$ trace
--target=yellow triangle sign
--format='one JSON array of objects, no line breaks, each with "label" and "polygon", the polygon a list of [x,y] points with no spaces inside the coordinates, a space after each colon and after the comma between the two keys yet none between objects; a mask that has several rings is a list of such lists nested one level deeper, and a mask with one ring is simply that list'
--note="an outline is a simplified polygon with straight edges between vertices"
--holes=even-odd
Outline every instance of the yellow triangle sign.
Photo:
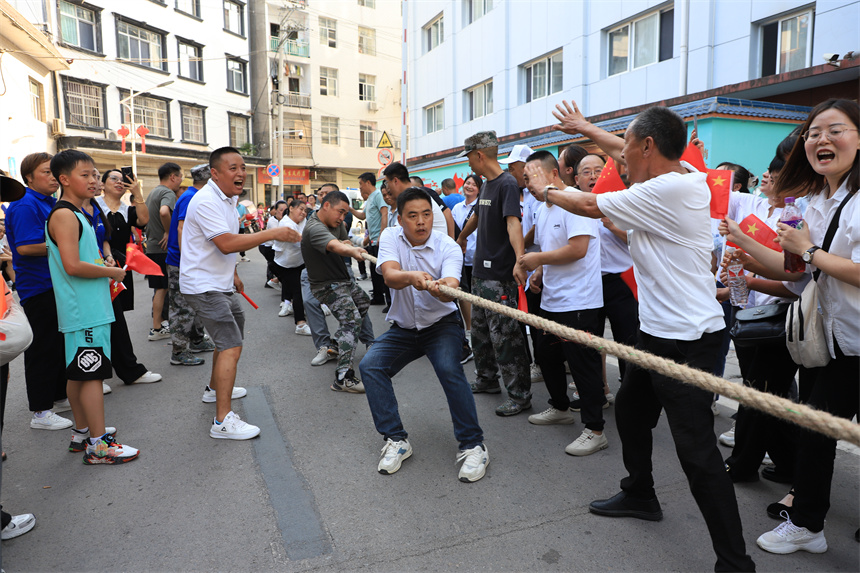
[{"label": "yellow triangle sign", "polygon": [[383,133],[377,146],[377,148],[382,149],[391,149],[394,147],[390,138],[387,133],[388,132],[383,132]]}]

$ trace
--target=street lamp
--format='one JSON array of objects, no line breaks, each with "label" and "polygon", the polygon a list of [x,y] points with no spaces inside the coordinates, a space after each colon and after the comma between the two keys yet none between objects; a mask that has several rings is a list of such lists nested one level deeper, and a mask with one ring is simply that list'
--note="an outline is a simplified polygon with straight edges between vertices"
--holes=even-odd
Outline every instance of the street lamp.
[{"label": "street lamp", "polygon": [[134,98],[147,93],[155,89],[162,88],[174,83],[174,80],[169,80],[141,91],[136,92],[132,89],[129,96],[119,101],[121,106],[123,105],[129,110],[130,116],[130,133],[132,148],[132,171],[135,177],[137,177],[136,148],[136,135],[134,111]]}]

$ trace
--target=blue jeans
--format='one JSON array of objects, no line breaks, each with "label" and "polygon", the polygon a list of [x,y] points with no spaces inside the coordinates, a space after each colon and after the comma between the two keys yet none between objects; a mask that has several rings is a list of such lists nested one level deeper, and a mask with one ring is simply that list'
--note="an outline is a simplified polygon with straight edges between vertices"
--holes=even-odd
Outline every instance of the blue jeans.
[{"label": "blue jeans", "polygon": [[[318,300],[312,294],[306,268],[301,273],[300,281],[306,319],[312,333],[313,344],[317,350],[331,345],[330,333],[327,325],[326,318]],[[362,343],[369,344],[374,342],[374,335],[372,323],[368,313],[362,321],[359,338]]]},{"label": "blue jeans", "polygon": [[468,449],[483,443],[483,434],[478,422],[474,398],[460,362],[462,346],[462,330],[455,312],[428,328],[421,330],[401,328],[395,324],[377,339],[360,363],[359,368],[376,429],[386,439],[401,440],[407,438],[407,433],[402,425],[392,384],[391,377],[421,356],[426,355],[431,363],[446,395],[454,428],[454,433],[461,449]]}]

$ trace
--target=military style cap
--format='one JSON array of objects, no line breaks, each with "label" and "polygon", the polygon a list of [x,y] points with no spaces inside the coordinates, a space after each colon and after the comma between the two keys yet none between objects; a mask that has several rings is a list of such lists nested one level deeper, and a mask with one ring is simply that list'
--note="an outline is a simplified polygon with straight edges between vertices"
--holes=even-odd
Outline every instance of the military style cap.
[{"label": "military style cap", "polygon": [[192,178],[196,181],[200,181],[211,177],[210,167],[208,163],[203,163],[205,164],[200,164],[192,168],[191,171]]},{"label": "military style cap", "polygon": [[463,157],[475,150],[489,148],[498,147],[498,140],[495,131],[481,131],[469,137],[465,140],[464,149],[457,157]]}]

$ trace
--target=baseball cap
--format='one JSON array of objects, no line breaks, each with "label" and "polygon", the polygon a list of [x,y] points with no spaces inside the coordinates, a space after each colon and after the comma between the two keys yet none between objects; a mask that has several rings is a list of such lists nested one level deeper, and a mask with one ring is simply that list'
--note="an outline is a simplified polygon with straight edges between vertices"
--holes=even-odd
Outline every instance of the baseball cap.
[{"label": "baseball cap", "polygon": [[519,144],[514,146],[507,158],[499,161],[500,164],[509,164],[517,162],[526,162],[527,158],[534,152],[528,145]]},{"label": "baseball cap", "polygon": [[464,150],[456,157],[463,157],[475,150],[489,148],[498,147],[498,140],[495,131],[482,131],[471,136],[466,139],[464,145]]}]

